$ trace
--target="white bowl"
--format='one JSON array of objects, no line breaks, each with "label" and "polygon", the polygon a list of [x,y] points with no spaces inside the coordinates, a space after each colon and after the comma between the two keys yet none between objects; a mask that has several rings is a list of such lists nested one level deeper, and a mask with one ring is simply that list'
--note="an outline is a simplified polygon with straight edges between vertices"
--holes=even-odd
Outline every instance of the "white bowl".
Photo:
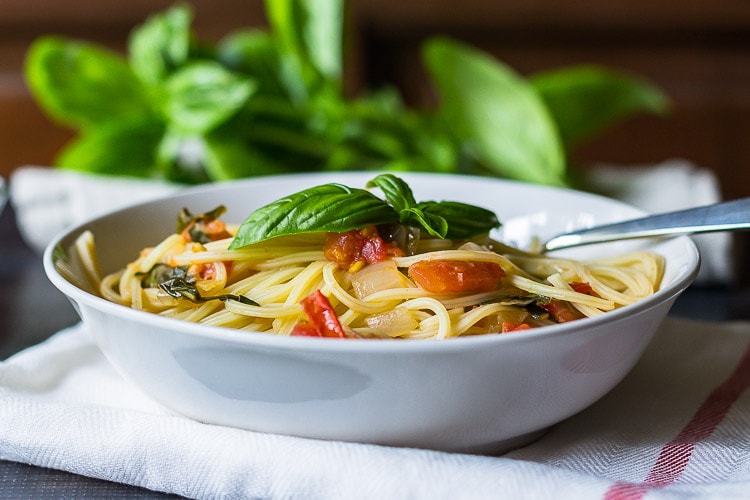
[{"label": "white bowl", "polygon": [[[652,296],[599,317],[505,335],[487,335],[436,341],[347,340],[278,336],[205,326],[138,311],[112,303],[74,286],[55,270],[52,251],[59,245],[66,249],[86,228],[95,234],[103,272],[111,272],[133,259],[141,248],[153,244],[173,231],[177,212],[185,206],[196,214],[222,204],[228,206],[227,222],[241,222],[253,209],[307,187],[334,181],[361,188],[374,173],[338,173],[277,176],[203,186],[105,215],[74,228],[55,238],[47,248],[43,260],[48,277],[72,302],[110,362],[126,378],[167,408],[198,421],[259,431],[307,437],[477,453],[499,452],[527,442],[550,426],[582,410],[611,390],[633,368],[678,295],[692,282],[699,265],[698,251],[689,238],[611,243],[566,252],[574,256],[608,255],[643,248],[665,255],[667,264],[662,288]],[[534,236],[545,237],[564,230],[639,216],[643,213],[622,203],[585,193],[485,178],[424,174],[402,174],[419,200],[461,200],[493,209],[504,224],[497,237],[524,246]]]}]

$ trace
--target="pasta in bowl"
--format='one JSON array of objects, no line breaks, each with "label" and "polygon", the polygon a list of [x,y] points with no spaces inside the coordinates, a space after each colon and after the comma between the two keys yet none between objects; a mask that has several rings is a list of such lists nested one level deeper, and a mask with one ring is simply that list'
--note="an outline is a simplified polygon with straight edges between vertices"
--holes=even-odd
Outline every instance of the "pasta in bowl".
[{"label": "pasta in bowl", "polygon": [[44,263],[52,282],[70,297],[110,361],[120,372],[165,406],[197,420],[266,432],[457,451],[492,452],[514,446],[590,404],[612,388],[633,366],[679,293],[692,281],[698,266],[698,254],[688,238],[608,244],[543,257],[528,250],[537,239],[574,227],[639,216],[638,210],[612,200],[573,191],[488,179],[427,174],[383,175],[344,173],[271,177],[196,188],[158,201],[138,205],[86,223],[60,236],[47,250]]}]

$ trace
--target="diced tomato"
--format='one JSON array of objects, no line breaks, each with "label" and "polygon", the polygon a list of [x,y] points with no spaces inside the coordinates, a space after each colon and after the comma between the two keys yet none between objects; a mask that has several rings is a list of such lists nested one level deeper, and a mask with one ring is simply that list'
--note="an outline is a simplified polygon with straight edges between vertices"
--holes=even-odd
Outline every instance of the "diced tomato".
[{"label": "diced tomato", "polygon": [[411,265],[408,270],[408,274],[420,288],[432,293],[486,292],[496,288],[500,278],[505,276],[505,272],[500,265],[490,262],[458,261],[422,260]]},{"label": "diced tomato", "polygon": [[322,337],[321,333],[316,326],[308,323],[297,323],[294,327],[291,333],[292,336],[299,336]]},{"label": "diced tomato", "polygon": [[328,233],[324,247],[324,253],[327,259],[338,264],[340,268],[348,270],[356,263],[361,262],[368,264],[382,261],[391,256],[403,256],[403,251],[394,243],[386,243],[379,235],[375,226],[368,226],[359,230],[353,230],[342,233]]},{"label": "diced tomato", "polygon": [[196,264],[194,270],[191,266],[191,271],[202,279],[205,280],[211,280],[216,278],[217,271],[216,267],[216,263],[208,263]]},{"label": "diced tomato", "polygon": [[371,264],[376,262],[380,262],[386,259],[388,255],[388,246],[377,234],[375,236],[367,238],[362,247],[361,251],[361,255],[368,264]]},{"label": "diced tomato", "polygon": [[538,305],[549,313],[556,322],[561,323],[580,319],[581,315],[579,314],[566,304],[558,300],[551,300],[547,303],[539,303]]},{"label": "diced tomato", "polygon": [[[216,279],[217,271],[216,262],[206,262],[208,263],[194,264],[190,266],[189,273],[199,277],[201,280],[211,280]],[[233,263],[232,261],[222,261],[225,267],[227,276],[231,272],[231,268]]]},{"label": "diced tomato", "polygon": [[324,337],[334,337],[345,338],[346,336],[336,314],[327,297],[318,290],[302,300],[301,305],[307,317],[307,323],[298,323],[292,331],[292,335]]},{"label": "diced tomato", "polygon": [[226,229],[226,225],[223,221],[216,219],[200,219],[191,222],[182,232],[181,235],[186,242],[196,241],[200,242],[215,241],[232,236]]},{"label": "diced tomato", "polygon": [[529,329],[532,327],[525,323],[518,323],[507,321],[502,322],[502,328],[501,332],[506,333],[523,330]]},{"label": "diced tomato", "polygon": [[585,294],[593,296],[598,297],[598,296],[589,283],[576,281],[574,282],[570,282],[569,284],[573,290],[579,293]]}]

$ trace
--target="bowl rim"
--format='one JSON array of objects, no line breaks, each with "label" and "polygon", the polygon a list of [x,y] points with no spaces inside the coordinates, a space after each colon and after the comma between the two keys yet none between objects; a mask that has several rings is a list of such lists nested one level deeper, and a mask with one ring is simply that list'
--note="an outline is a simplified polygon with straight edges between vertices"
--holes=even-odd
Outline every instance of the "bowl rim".
[{"label": "bowl rim", "polygon": [[[331,177],[331,171],[296,174],[277,174],[188,187],[151,200],[144,201],[91,217],[61,231],[48,243],[42,257],[45,273],[54,286],[75,303],[82,303],[104,313],[121,319],[168,330],[180,330],[181,334],[213,340],[220,340],[242,345],[301,350],[312,352],[332,351],[349,352],[363,351],[388,353],[399,352],[453,352],[497,343],[504,344],[535,342],[540,337],[573,335],[582,330],[592,329],[603,324],[617,322],[650,309],[680,294],[691,284],[698,272],[700,264],[700,254],[694,242],[687,236],[670,237],[687,245],[686,268],[674,280],[650,296],[602,315],[576,321],[515,332],[511,335],[475,335],[430,341],[419,341],[404,339],[350,339],[295,337],[199,324],[134,309],[112,302],[83,290],[67,280],[57,271],[52,257],[61,242],[84,230],[89,224],[150,204],[222,190],[238,184],[294,179],[303,181]],[[405,172],[404,177],[437,179],[446,178],[482,179],[509,185],[521,185],[539,190],[562,191],[581,196],[617,204],[640,213],[646,212],[624,202],[596,194],[563,187],[530,184],[499,178],[484,178],[460,174]],[[373,177],[381,172],[369,171],[348,171],[333,173],[340,177],[354,177],[365,174]]]}]

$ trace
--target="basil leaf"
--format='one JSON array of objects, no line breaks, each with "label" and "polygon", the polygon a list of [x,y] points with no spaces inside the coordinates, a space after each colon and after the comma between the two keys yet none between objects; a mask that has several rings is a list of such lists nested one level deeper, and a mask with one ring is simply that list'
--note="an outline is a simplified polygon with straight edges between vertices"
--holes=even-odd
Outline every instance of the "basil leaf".
[{"label": "basil leaf", "polygon": [[578,143],[617,121],[635,113],[642,112],[660,114],[665,113],[668,107],[668,99],[659,89],[643,79],[618,71],[602,67],[587,65],[540,73],[531,77],[530,81],[545,102],[557,123],[563,141],[568,145]]},{"label": "basil leaf", "polygon": [[218,300],[222,301],[233,300],[249,305],[258,306],[258,303],[242,295],[227,294],[205,297],[201,295],[195,285],[195,277],[188,273],[189,266],[181,266],[173,267],[160,263],[154,265],[147,273],[137,273],[141,278],[141,286],[148,288],[160,288],[169,295],[179,299],[184,298],[196,303],[202,303],[211,300]]},{"label": "basil leaf", "polygon": [[501,224],[494,212],[480,207],[459,202],[449,201],[433,202],[419,202],[417,206],[424,214],[439,215],[446,223],[447,229],[442,237],[450,239],[466,239],[486,233],[495,228],[500,227]]},{"label": "basil leaf", "polygon": [[225,69],[220,64],[213,62],[202,62],[189,65],[175,73],[168,80],[166,86],[167,92],[166,113],[172,125],[185,132],[203,133],[214,128],[225,121],[242,107],[258,86],[252,81],[236,75]]},{"label": "basil leaf", "polygon": [[392,174],[381,174],[367,183],[368,188],[377,187],[382,191],[386,199],[396,210],[399,214],[399,222],[407,226],[420,227],[433,236],[439,238],[462,239],[468,238],[487,232],[501,224],[494,213],[483,208],[463,203],[447,201],[437,202],[429,201],[417,203],[408,184],[400,178]]},{"label": "basil leaf", "polygon": [[50,117],[62,124],[79,128],[92,128],[110,123],[126,121],[154,114],[141,82],[128,66],[125,59],[114,53],[96,46],[59,37],[43,37],[36,40],[30,48],[25,65],[26,80],[37,102]]},{"label": "basil leaf", "polygon": [[273,39],[269,33],[256,29],[249,29],[234,33],[221,40],[217,47],[217,59],[225,66],[231,70],[251,77],[258,82],[260,92],[276,95],[284,95],[286,90],[281,79],[281,70],[279,54]]},{"label": "basil leaf", "polygon": [[411,189],[405,181],[392,174],[382,174],[367,182],[366,188],[378,187],[383,193],[386,199],[399,214],[399,222],[407,226],[420,227],[433,236],[439,238],[444,238],[448,230],[447,223],[438,213],[426,213],[418,206]]},{"label": "basil leaf", "polygon": [[366,186],[368,188],[378,187],[382,192],[386,199],[394,208],[398,212],[408,209],[416,205],[416,201],[410,188],[407,183],[400,178],[392,174],[381,174],[369,181]]},{"label": "basil leaf", "polygon": [[184,5],[179,5],[151,17],[133,31],[129,39],[128,47],[130,64],[133,69],[144,82],[151,84],[157,84],[164,80],[168,75],[187,61],[189,56],[191,35],[190,26],[192,19],[192,11]]},{"label": "basil leaf", "polygon": [[[303,31],[304,39],[301,47],[310,63],[322,75],[331,81],[338,84],[342,75],[342,59],[344,16],[344,0],[330,0],[323,2],[312,0],[301,0],[298,5],[304,6],[306,18]],[[267,3],[280,3],[273,0],[267,0]]]},{"label": "basil leaf", "polygon": [[[344,8],[344,0],[330,0],[323,2],[307,0],[265,0],[265,10],[282,59],[282,74],[287,87],[295,99],[306,99],[320,87],[329,86],[338,89],[341,81],[342,67],[343,14]],[[299,86],[300,81],[304,83],[305,89]]]},{"label": "basil leaf", "polygon": [[425,211],[420,207],[411,207],[400,212],[400,222],[405,225],[415,227],[420,227],[431,235],[437,238],[444,239],[448,231],[448,222],[441,215],[429,211]]},{"label": "basil leaf", "polygon": [[153,178],[158,171],[158,151],[164,128],[163,124],[153,121],[134,121],[136,122],[114,123],[87,131],[65,146],[54,162],[59,166],[69,169],[102,174]]},{"label": "basil leaf", "polygon": [[467,146],[480,162],[498,174],[518,180],[550,184],[562,184],[565,171],[565,156],[557,130],[544,103],[530,84],[508,67],[476,49],[445,38],[433,38],[423,46],[423,60],[441,96],[440,110],[446,123]]},{"label": "basil leaf", "polygon": [[204,148],[203,167],[212,181],[222,181],[262,175],[278,174],[288,172],[289,168],[285,163],[278,161],[276,156],[265,154],[248,141],[242,141],[229,131],[223,130],[216,130],[204,137]]},{"label": "basil leaf", "polygon": [[[220,205],[212,210],[204,213],[195,215],[190,212],[187,208],[183,208],[178,215],[177,220],[176,233],[182,233],[186,228],[194,226],[202,222],[208,222],[219,219],[226,211],[226,207],[224,205]],[[191,232],[191,236],[194,236],[192,240],[204,243],[211,240],[203,233],[195,233]]]},{"label": "basil leaf", "polygon": [[189,266],[177,266],[173,267],[162,263],[157,263],[148,271],[144,273],[138,273],[137,276],[141,277],[141,286],[147,288],[156,288],[162,283],[174,279],[189,280],[188,270]]},{"label": "basil leaf", "polygon": [[344,232],[369,225],[398,221],[398,216],[392,207],[366,190],[353,188],[338,184],[326,184],[301,191],[271,203],[253,212],[240,226],[229,248],[235,249],[280,236],[313,232]]}]

